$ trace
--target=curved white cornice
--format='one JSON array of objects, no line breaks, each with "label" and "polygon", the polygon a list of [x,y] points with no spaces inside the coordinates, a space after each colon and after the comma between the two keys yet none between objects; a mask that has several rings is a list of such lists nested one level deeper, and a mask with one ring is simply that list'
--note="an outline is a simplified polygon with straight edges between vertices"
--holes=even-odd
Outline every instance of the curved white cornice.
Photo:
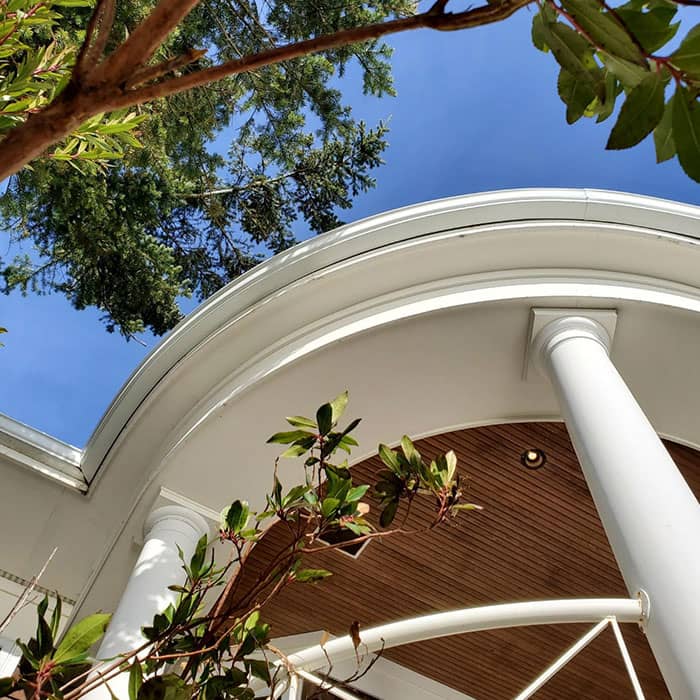
[{"label": "curved white cornice", "polygon": [[[652,198],[603,191],[531,189],[471,195],[421,204],[372,217],[307,241],[263,263],[221,290],[180,323],[137,368],[114,400],[86,446],[81,464],[88,479],[92,479],[117,441],[124,436],[136,412],[143,413],[146,403],[164,388],[175,371],[220,360],[222,342],[236,343],[238,352],[213,380],[176,420],[177,427],[168,440],[171,448],[209,415],[213,408],[277,369],[325,345],[385,323],[454,306],[503,299],[560,297],[626,299],[700,312],[700,296],[695,284],[700,266],[698,239],[700,208]],[[338,294],[338,299],[319,299],[317,289],[332,280],[335,285],[361,285],[363,294]],[[275,314],[291,313],[301,303],[303,309],[292,335],[282,321],[276,334],[267,326],[277,323]],[[387,272],[394,265],[393,279]]]}]

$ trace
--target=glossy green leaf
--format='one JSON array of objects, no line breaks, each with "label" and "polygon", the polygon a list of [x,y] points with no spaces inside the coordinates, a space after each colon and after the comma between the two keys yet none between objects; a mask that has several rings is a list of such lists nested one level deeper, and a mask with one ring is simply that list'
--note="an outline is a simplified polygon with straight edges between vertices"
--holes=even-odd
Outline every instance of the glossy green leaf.
[{"label": "glossy green leaf", "polygon": [[103,636],[112,615],[104,613],[97,613],[85,618],[71,627],[66,633],[57,648],[53,658],[56,663],[75,657],[85,652]]},{"label": "glossy green leaf", "polygon": [[332,572],[322,569],[303,569],[295,572],[295,579],[300,582],[313,583],[320,581],[332,575]]},{"label": "glossy green leaf", "polygon": [[393,472],[398,473],[401,468],[397,453],[385,444],[380,444],[378,447],[378,454],[382,462],[392,470]]},{"label": "glossy green leaf", "polygon": [[129,696],[129,700],[137,700],[139,692],[143,683],[143,672],[141,667],[141,663],[137,660],[132,663],[129,673],[128,690]]},{"label": "glossy green leaf", "polygon": [[138,692],[137,700],[191,700],[192,692],[187,683],[175,674],[164,674],[166,675],[149,678],[142,684]]},{"label": "glossy green leaf", "polygon": [[382,511],[380,517],[380,526],[385,528],[389,526],[393,521],[395,517],[399,504],[398,500],[391,500]]},{"label": "glossy green leaf", "polygon": [[317,424],[312,420],[308,418],[301,416],[290,416],[285,418],[289,424],[295,427],[309,429],[313,431],[317,431]]},{"label": "glossy green leaf", "polygon": [[673,136],[679,161],[685,172],[695,181],[700,182],[700,111],[696,98],[691,95],[688,90],[679,86],[676,90],[672,99],[672,120]]},{"label": "glossy green leaf", "polygon": [[236,500],[226,509],[221,513],[222,529],[238,534],[246,525],[248,521],[250,513],[249,505],[246,501]]},{"label": "glossy green leaf", "polygon": [[292,445],[283,452],[280,456],[282,458],[295,458],[300,456],[306,453],[310,449],[302,445]]},{"label": "glossy green leaf", "polygon": [[57,591],[55,594],[56,601],[52,613],[50,625],[52,634],[54,639],[56,639],[58,635],[60,625],[62,609],[62,601]]},{"label": "glossy green leaf", "polygon": [[267,443],[288,444],[304,438],[313,437],[312,434],[307,431],[301,430],[295,430],[291,431],[285,431],[276,433],[269,438],[268,437]]},{"label": "glossy green leaf", "polygon": [[15,683],[14,679],[10,677],[0,678],[0,697],[4,697],[9,696],[14,689]]},{"label": "glossy green leaf", "polygon": [[366,494],[369,488],[369,485],[362,485],[350,489],[347,494],[346,499],[351,502],[358,501]]},{"label": "glossy green leaf", "polygon": [[664,113],[664,86],[661,77],[658,73],[651,73],[635,87],[631,90],[621,108],[619,115],[608,140],[606,148],[612,150],[630,148],[643,140],[659,123]]},{"label": "glossy green leaf", "polygon": [[332,413],[331,419],[333,424],[335,425],[343,415],[349,400],[349,392],[346,390],[330,402]]},{"label": "glossy green leaf", "polygon": [[602,5],[596,0],[562,0],[562,5],[568,13],[591,39],[595,42],[596,46],[602,48],[605,52],[622,59],[641,65],[646,65],[646,59],[643,53],[623,25],[610,13],[602,10]]},{"label": "glossy green leaf", "polygon": [[654,131],[654,139],[657,163],[663,162],[672,158],[676,155],[676,150],[672,126],[672,100],[669,100],[665,107],[663,115],[661,120]]},{"label": "glossy green leaf", "polygon": [[316,414],[316,420],[318,425],[319,433],[325,436],[330,432],[333,426],[333,408],[330,403],[326,403],[319,408]]}]

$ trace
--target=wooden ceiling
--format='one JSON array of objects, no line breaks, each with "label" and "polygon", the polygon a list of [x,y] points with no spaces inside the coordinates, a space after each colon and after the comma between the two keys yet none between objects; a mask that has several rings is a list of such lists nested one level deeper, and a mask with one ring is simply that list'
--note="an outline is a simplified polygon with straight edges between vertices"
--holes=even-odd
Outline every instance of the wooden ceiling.
[{"label": "wooden ceiling", "polygon": [[[579,597],[628,597],[564,426],[558,423],[524,423],[469,429],[427,438],[416,443],[426,457],[454,448],[469,483],[469,499],[484,506],[484,511],[468,513],[436,531],[412,537],[371,541],[356,560],[338,551],[311,556],[307,565],[331,569],[335,575],[320,584],[294,584],[264,610],[276,637],[324,628],[336,635],[344,635],[354,619],[364,627],[431,612],[510,601]],[[504,700],[517,694],[592,625],[563,625],[482,632],[429,641],[387,650],[384,657],[480,700]],[[569,698],[626,699],[634,697],[611,630],[606,630],[535,695],[538,700],[565,700]],[[623,625],[623,632],[647,698],[661,699],[670,697],[643,634],[635,625]],[[700,455],[691,449],[669,443],[668,448],[697,496],[700,491]],[[254,571],[283,542],[284,532],[273,527],[256,549],[252,563]],[[544,449],[548,462],[541,470],[528,471],[519,463],[520,454],[527,448]],[[375,457],[353,467],[356,483],[370,483],[381,462]],[[427,520],[431,504],[416,505],[412,518]]]}]

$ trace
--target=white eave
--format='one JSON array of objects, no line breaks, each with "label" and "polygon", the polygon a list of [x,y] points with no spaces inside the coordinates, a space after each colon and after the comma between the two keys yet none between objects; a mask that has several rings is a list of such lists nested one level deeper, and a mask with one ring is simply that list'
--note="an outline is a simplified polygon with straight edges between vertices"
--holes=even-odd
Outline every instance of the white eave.
[{"label": "white eave", "polygon": [[81,470],[82,450],[0,413],[0,455],[13,464],[29,469],[66,486],[82,492],[87,491],[88,483]]}]

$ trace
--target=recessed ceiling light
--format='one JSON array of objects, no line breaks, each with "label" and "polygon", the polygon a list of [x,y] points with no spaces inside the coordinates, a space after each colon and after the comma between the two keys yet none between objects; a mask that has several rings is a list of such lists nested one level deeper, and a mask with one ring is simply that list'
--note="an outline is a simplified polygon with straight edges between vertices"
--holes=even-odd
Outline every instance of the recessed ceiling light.
[{"label": "recessed ceiling light", "polygon": [[520,460],[521,464],[527,468],[533,470],[541,468],[547,461],[547,457],[543,450],[536,448],[530,448],[521,453]]}]

